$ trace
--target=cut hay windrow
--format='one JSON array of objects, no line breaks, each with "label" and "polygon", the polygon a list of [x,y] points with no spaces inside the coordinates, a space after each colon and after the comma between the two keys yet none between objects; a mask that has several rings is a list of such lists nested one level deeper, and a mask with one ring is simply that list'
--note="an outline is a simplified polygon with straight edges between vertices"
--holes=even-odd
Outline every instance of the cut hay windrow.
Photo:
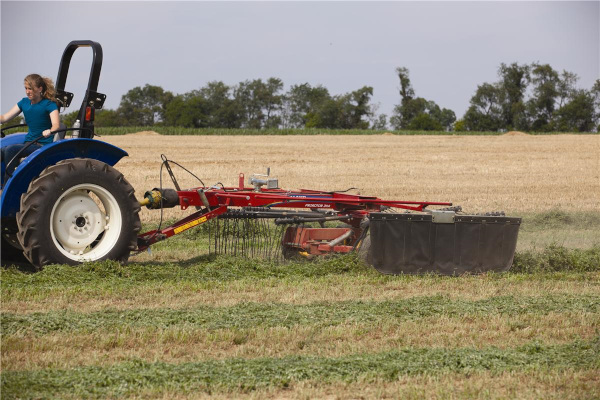
[{"label": "cut hay windrow", "polygon": [[67,395],[78,397],[118,397],[134,395],[142,390],[165,391],[174,391],[183,393],[236,391],[246,392],[268,387],[285,388],[304,381],[326,384],[341,382],[346,383],[377,379],[393,382],[403,376],[420,375],[442,375],[450,373],[469,374],[480,371],[490,371],[494,372],[543,370],[548,371],[583,371],[600,369],[600,343],[596,339],[591,341],[578,341],[564,345],[544,346],[535,343],[511,349],[486,348],[481,350],[467,348],[459,349],[411,348],[372,354],[359,354],[335,358],[327,358],[311,356],[296,356],[279,358],[238,359],[172,364],[157,362],[130,361],[105,367],[96,366],[75,368],[66,370],[52,369],[6,372],[1,375],[4,398],[26,397],[30,398]]},{"label": "cut hay windrow", "polygon": [[229,307],[211,307],[201,306],[189,309],[162,309],[110,310],[87,313],[81,313],[66,311],[53,311],[45,313],[33,313],[22,315],[7,313],[1,314],[0,321],[5,335],[42,335],[54,332],[88,332],[128,327],[150,327],[163,328],[175,326],[194,326],[209,329],[291,326],[303,325],[332,326],[348,323],[379,323],[393,320],[399,322],[434,316],[495,315],[545,314],[550,312],[573,311],[595,313],[600,311],[600,296],[552,295],[554,296],[528,297],[499,296],[475,301],[469,301],[450,299],[446,296],[416,297],[394,301],[377,302],[363,301],[329,302],[301,305],[253,303],[242,303]]}]

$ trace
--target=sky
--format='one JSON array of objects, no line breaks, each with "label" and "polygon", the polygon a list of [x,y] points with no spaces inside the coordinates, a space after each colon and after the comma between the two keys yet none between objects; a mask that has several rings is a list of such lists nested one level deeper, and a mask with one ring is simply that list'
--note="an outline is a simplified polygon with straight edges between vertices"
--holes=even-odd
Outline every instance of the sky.
[{"label": "sky", "polygon": [[[102,45],[104,58],[98,91],[107,95],[105,108],[116,109],[123,95],[136,86],[157,85],[178,95],[204,86],[211,81],[222,81],[230,86],[251,79],[281,78],[286,92],[294,84],[324,85],[332,95],[348,93],[364,86],[373,86],[372,104],[379,104],[378,112],[390,116],[400,100],[397,67],[407,67],[416,95],[436,102],[440,107],[452,109],[459,119],[464,114],[479,84],[498,81],[497,70],[501,63],[549,63],[555,70],[575,72],[579,77],[577,87],[589,89],[600,76],[600,1],[574,2],[539,1],[523,2],[388,1],[384,2],[337,1],[215,2],[188,1],[180,2],[136,1],[132,2],[78,1],[61,2],[5,1],[0,2],[1,33],[0,70],[0,110],[4,114],[24,96],[23,79],[28,73],[36,73],[56,79],[61,55],[71,40],[94,40]],[[68,113],[79,108],[87,84],[92,58],[91,49],[83,48],[75,51],[65,89],[76,94]]]}]

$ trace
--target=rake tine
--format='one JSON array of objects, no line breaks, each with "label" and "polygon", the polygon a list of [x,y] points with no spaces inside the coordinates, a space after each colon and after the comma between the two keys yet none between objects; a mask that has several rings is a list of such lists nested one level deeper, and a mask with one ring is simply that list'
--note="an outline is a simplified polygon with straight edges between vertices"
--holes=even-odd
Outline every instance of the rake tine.
[{"label": "rake tine", "polygon": [[223,237],[224,221],[221,225],[221,221],[219,221],[218,233],[219,235],[219,241],[218,246],[219,244],[219,248],[218,250],[219,254],[223,254]]},{"label": "rake tine", "polygon": [[233,219],[232,222],[232,227],[233,235],[231,235],[231,247],[233,251],[233,255],[236,256],[238,255],[239,239],[239,220],[237,219]]},{"label": "rake tine", "polygon": [[223,224],[222,239],[223,245],[222,243],[223,249],[223,254],[227,254],[228,244],[229,223],[229,222],[230,221],[226,220],[225,220]]},{"label": "rake tine", "polygon": [[209,257],[211,253],[211,228],[213,221],[211,220],[208,225],[208,243]]},{"label": "rake tine", "polygon": [[247,230],[247,219],[244,219],[240,221],[241,240],[240,241],[240,254],[245,257],[247,256],[246,251]]},{"label": "rake tine", "polygon": [[267,222],[266,218],[261,221],[261,248],[260,255],[262,258],[266,258],[267,254],[268,246],[268,239],[269,241],[268,235],[269,235]]}]

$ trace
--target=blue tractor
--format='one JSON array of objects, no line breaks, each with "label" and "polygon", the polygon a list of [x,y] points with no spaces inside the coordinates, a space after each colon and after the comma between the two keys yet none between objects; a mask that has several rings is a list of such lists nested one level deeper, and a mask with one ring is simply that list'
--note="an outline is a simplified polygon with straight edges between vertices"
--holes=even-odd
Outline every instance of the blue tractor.
[{"label": "blue tractor", "polygon": [[[112,167],[122,158],[128,155],[124,150],[107,143],[94,139],[94,121],[95,111],[102,108],[106,96],[97,91],[102,63],[102,48],[99,43],[91,41],[72,41],[65,49],[60,64],[56,83],[58,107],[62,109],[68,108],[74,95],[64,90],[72,56],[79,47],[92,47],[93,58],[88,85],[77,118],[80,122],[80,127],[68,128],[63,126],[54,133],[56,139],[23,159],[18,153],[12,160],[2,160],[1,171],[1,243],[2,263],[17,262],[28,262],[37,269],[51,263],[76,264],[83,262],[109,259],[123,261],[127,260],[131,251],[137,249],[137,236],[141,226],[139,215],[140,206],[134,195],[134,190],[121,173]],[[16,133],[5,135],[5,131],[15,127],[2,128],[1,147],[24,142],[26,133]],[[18,165],[14,172],[5,176],[6,167],[10,164]]]}]

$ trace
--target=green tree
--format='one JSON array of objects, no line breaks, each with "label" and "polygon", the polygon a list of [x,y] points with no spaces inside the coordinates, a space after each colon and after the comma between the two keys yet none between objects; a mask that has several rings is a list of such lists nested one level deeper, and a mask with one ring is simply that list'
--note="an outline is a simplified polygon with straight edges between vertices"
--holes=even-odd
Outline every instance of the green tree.
[{"label": "green tree", "polygon": [[415,93],[410,81],[409,70],[405,67],[396,67],[396,73],[400,82],[400,86],[399,93],[401,97],[401,103],[395,106],[393,114],[390,120],[393,127],[398,130],[407,128],[410,120],[420,113],[419,109],[422,108],[419,99],[413,100]]},{"label": "green tree", "polygon": [[597,117],[594,101],[594,96],[591,92],[584,90],[579,90],[574,94],[573,98],[556,112],[556,123],[559,131],[570,132],[588,132],[596,129]]},{"label": "green tree", "polygon": [[136,87],[128,91],[122,98],[118,110],[122,117],[124,125],[137,126],[151,126],[165,119],[165,115],[168,104],[172,101],[174,97],[172,93],[164,90],[160,87],[147,84],[143,87]]},{"label": "green tree", "polygon": [[454,125],[454,131],[459,132],[463,132],[467,131],[467,128],[466,128],[464,119],[460,119],[456,121]]},{"label": "green tree", "polygon": [[369,116],[368,116],[370,127],[370,129],[375,130],[387,130],[387,114],[378,114],[378,110],[380,106],[379,103],[370,106]]},{"label": "green tree", "polygon": [[350,93],[347,98],[344,99],[344,109],[343,118],[344,120],[341,125],[347,127],[346,129],[367,129],[369,125],[369,121],[362,118],[368,118],[371,114],[371,107],[369,103],[372,95],[373,95],[373,87],[365,86]]},{"label": "green tree", "polygon": [[438,118],[438,120],[440,123],[443,129],[447,131],[452,131],[454,127],[456,119],[456,115],[455,112],[449,109],[443,108]]},{"label": "green tree", "polygon": [[325,102],[332,100],[328,90],[321,85],[313,87],[308,83],[297,85],[293,85],[283,98],[285,121],[286,126],[294,128],[309,127],[315,124],[319,126],[320,122],[316,121],[316,112],[322,107]]},{"label": "green tree", "polygon": [[281,122],[281,117],[277,114],[281,111],[283,99],[283,95],[279,93],[283,90],[283,83],[282,79],[270,77],[267,81],[260,92],[258,96],[266,118],[264,125],[267,128],[277,128]]},{"label": "green tree", "polygon": [[387,130],[387,115],[385,114],[378,114],[376,117],[372,118],[371,123],[371,129],[374,130]]},{"label": "green tree", "polygon": [[400,81],[400,95],[403,100],[405,99],[408,100],[412,99],[415,95],[414,89],[412,87],[409,76],[409,70],[405,67],[397,67],[396,72]]},{"label": "green tree", "polygon": [[[94,125],[97,127],[113,127],[120,126],[124,125],[123,117],[117,110],[104,109],[96,111]],[[73,120],[68,124],[64,122],[67,127],[71,127],[72,126],[77,115],[79,111],[75,111],[73,116]]]},{"label": "green tree", "polygon": [[[464,123],[462,128],[469,130],[495,131],[501,129],[515,129],[543,131],[557,130],[562,131],[582,131],[598,129],[596,124],[600,118],[600,83],[595,85],[598,95],[595,95],[594,88],[590,91],[576,89],[575,85],[578,79],[576,74],[563,70],[560,74],[548,64],[534,63],[530,66],[514,63],[509,65],[502,64],[498,70],[500,80],[495,84],[486,83],[479,85],[475,94],[471,99],[471,104],[463,118]],[[526,99],[527,90],[530,83],[532,84],[531,95]]]},{"label": "green tree", "polygon": [[369,104],[373,91],[372,87],[365,86],[353,92],[324,99],[320,97],[318,103],[311,103],[308,111],[305,116],[305,126],[309,128],[350,129],[368,129],[369,125],[368,119],[371,114],[371,105]]},{"label": "green tree", "polygon": [[217,128],[239,128],[241,125],[241,115],[242,111],[240,105],[232,97],[232,88],[220,81],[211,81],[204,87],[200,89],[199,94],[208,102],[208,117],[209,119],[208,126]]},{"label": "green tree", "polygon": [[503,127],[502,115],[501,90],[498,86],[491,84],[485,83],[478,86],[475,95],[471,98],[469,107],[463,118],[465,130],[473,131],[496,131]]},{"label": "green tree", "polygon": [[502,109],[502,114],[503,126],[507,129],[527,129],[527,119],[525,102],[524,100],[527,87],[530,80],[530,67],[527,65],[519,65],[515,63],[508,65],[501,63],[498,72],[500,79],[498,86],[499,90],[498,94]]},{"label": "green tree", "polygon": [[242,113],[242,127],[258,129],[265,127],[278,127],[281,118],[277,114],[281,107],[282,103],[282,96],[278,93],[283,89],[283,84],[281,80],[277,78],[269,78],[266,83],[259,79],[241,82],[234,91],[234,97],[239,106]]},{"label": "green tree", "polygon": [[322,128],[335,129],[340,127],[340,122],[342,112],[341,107],[343,101],[340,101],[339,95],[335,97],[327,99],[320,104],[318,108],[310,111],[306,114],[306,128]]},{"label": "green tree", "polygon": [[183,95],[179,95],[174,97],[167,106],[164,123],[169,126],[175,126],[199,128],[210,127],[209,121],[210,119],[207,102],[196,90]]},{"label": "green tree", "polygon": [[[434,125],[439,130],[450,130],[456,118],[455,114],[452,110],[446,109],[442,109],[433,101],[429,101],[421,97],[415,97],[415,93],[410,81],[408,68],[400,67],[396,70],[401,86],[399,91],[401,98],[401,103],[395,106],[390,122],[395,130],[409,129],[418,129],[414,127],[421,127],[429,129]],[[418,117],[418,121],[414,123],[411,122]],[[427,117],[421,116],[425,114]]]},{"label": "green tree", "polygon": [[533,64],[531,71],[531,81],[533,85],[533,96],[528,102],[528,107],[531,120],[531,129],[538,131],[547,131],[552,130],[551,126],[557,98],[559,94],[558,89],[560,82],[559,74],[548,64]]},{"label": "green tree", "polygon": [[444,130],[440,122],[434,118],[429,114],[425,113],[421,113],[411,120],[407,128],[410,130],[435,131],[439,131]]},{"label": "green tree", "polygon": [[578,80],[578,76],[576,74],[563,70],[557,84],[557,90],[558,94],[557,96],[558,108],[562,107],[569,99],[573,98],[577,91],[576,84]]}]

